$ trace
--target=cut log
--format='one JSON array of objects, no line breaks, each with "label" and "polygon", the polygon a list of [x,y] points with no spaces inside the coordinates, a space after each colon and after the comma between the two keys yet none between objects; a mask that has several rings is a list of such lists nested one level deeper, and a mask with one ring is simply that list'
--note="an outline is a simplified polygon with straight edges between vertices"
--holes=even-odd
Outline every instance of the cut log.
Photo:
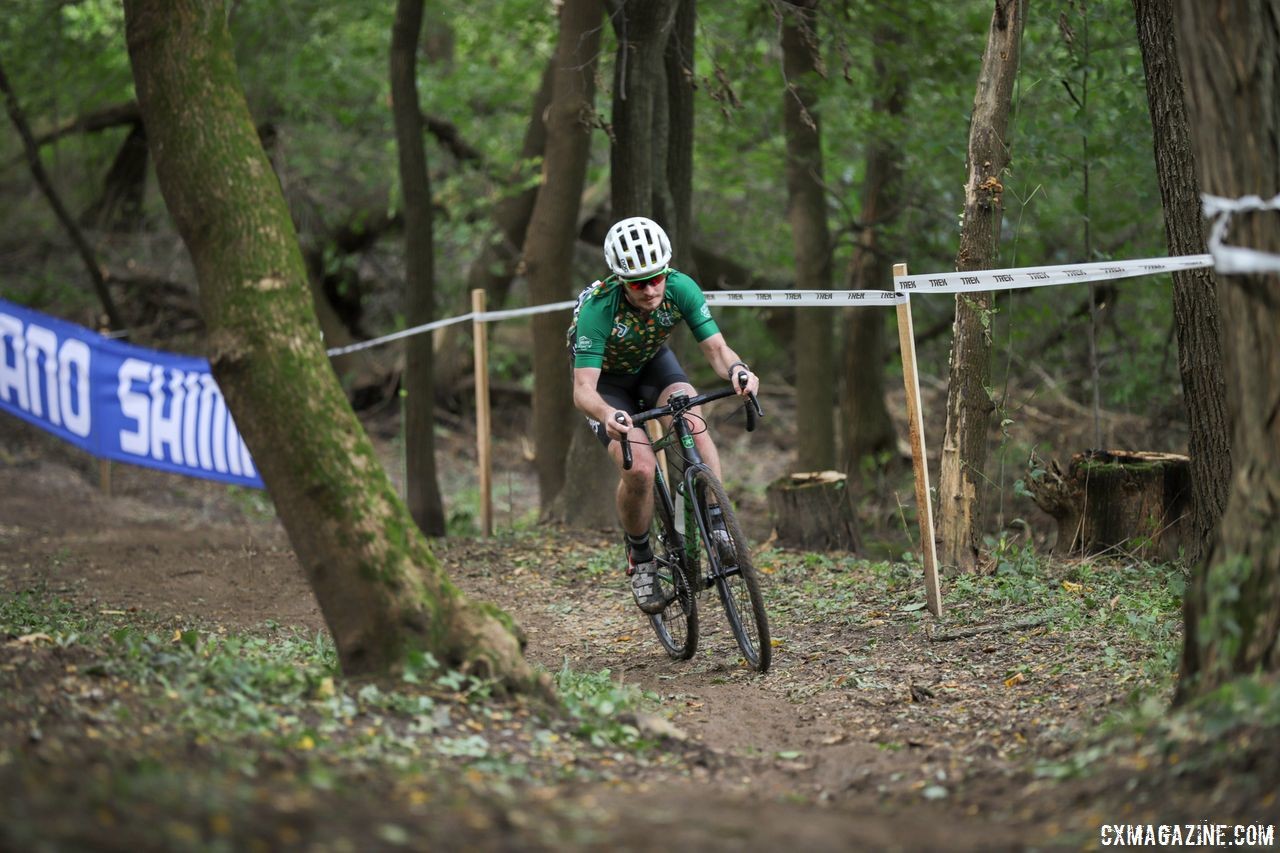
[{"label": "cut log", "polygon": [[1054,552],[1065,554],[1097,554],[1113,550],[1143,558],[1174,559],[1178,554],[1191,495],[1189,457],[1177,454],[1136,451],[1111,451],[1091,450],[1073,455],[1065,474],[1054,460],[1043,471],[1034,470],[1027,480],[1034,502],[1057,521],[1058,531]]},{"label": "cut log", "polygon": [[767,488],[767,498],[779,545],[801,549],[856,552],[860,545],[853,503],[845,474],[834,471],[793,473],[776,480]]}]

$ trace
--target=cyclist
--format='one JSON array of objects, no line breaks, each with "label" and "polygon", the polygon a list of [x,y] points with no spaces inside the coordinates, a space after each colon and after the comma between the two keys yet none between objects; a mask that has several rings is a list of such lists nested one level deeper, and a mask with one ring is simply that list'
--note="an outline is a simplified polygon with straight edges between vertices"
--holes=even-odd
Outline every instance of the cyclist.
[{"label": "cyclist", "polygon": [[[656,222],[639,216],[614,223],[604,241],[604,257],[612,274],[588,286],[579,297],[568,338],[573,362],[573,393],[575,406],[587,416],[591,428],[607,449],[621,475],[616,497],[617,511],[626,537],[628,570],[637,605],[646,613],[660,613],[665,603],[657,581],[657,565],[649,538],[653,507],[653,480],[656,460],[645,431],[632,425],[631,415],[646,407],[663,406],[674,391],[696,394],[677,358],[664,342],[682,319],[689,327],[716,375],[731,381],[740,395],[758,392],[759,379],[725,342],[694,279],[668,266],[673,254],[668,236]],[[710,436],[704,429],[693,438],[705,462],[720,476],[718,453]],[[622,469],[621,439],[630,441],[634,461],[631,470]]]}]

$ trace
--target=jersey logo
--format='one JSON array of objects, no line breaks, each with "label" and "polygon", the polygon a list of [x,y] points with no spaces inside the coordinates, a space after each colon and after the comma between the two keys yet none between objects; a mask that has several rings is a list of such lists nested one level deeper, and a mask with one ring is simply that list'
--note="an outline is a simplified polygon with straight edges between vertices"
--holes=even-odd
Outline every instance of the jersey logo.
[{"label": "jersey logo", "polygon": [[577,345],[578,349],[589,349],[592,345],[592,340],[586,336],[582,336],[578,338]]},{"label": "jersey logo", "polygon": [[624,323],[616,323],[614,329],[613,334],[620,339],[625,338],[626,335],[629,329],[628,325]]},{"label": "jersey logo", "polygon": [[709,307],[704,304],[701,308],[700,313],[703,318],[709,318],[710,314]]},{"label": "jersey logo", "polygon": [[662,325],[668,327],[674,325],[674,320],[669,312],[664,310],[659,310],[655,312],[655,316],[658,322]]}]

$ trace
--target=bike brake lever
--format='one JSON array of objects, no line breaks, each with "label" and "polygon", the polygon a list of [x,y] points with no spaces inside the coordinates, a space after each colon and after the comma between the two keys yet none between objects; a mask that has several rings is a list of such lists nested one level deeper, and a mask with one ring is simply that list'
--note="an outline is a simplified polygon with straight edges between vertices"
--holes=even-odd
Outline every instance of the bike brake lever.
[{"label": "bike brake lever", "polygon": [[[633,463],[633,458],[628,439],[625,438],[620,441],[622,451],[623,461],[623,466],[624,470],[631,470]],[[622,423],[624,422],[622,418],[615,416],[615,421]]]},{"label": "bike brake lever", "polygon": [[[763,412],[758,402],[757,396],[753,393],[748,393],[748,398],[750,405],[746,407],[746,431],[750,432],[755,430],[757,417],[764,418]],[[747,384],[746,374],[742,373],[738,375],[740,388],[745,388]]]}]

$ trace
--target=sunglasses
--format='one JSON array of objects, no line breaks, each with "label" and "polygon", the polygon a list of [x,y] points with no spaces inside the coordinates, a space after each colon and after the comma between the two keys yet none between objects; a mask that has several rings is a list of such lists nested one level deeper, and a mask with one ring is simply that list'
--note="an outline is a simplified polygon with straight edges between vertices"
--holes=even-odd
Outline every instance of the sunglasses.
[{"label": "sunglasses", "polygon": [[664,281],[670,270],[664,270],[645,279],[633,280],[627,280],[626,283],[629,288],[637,291],[646,289],[651,286],[654,286]]}]

